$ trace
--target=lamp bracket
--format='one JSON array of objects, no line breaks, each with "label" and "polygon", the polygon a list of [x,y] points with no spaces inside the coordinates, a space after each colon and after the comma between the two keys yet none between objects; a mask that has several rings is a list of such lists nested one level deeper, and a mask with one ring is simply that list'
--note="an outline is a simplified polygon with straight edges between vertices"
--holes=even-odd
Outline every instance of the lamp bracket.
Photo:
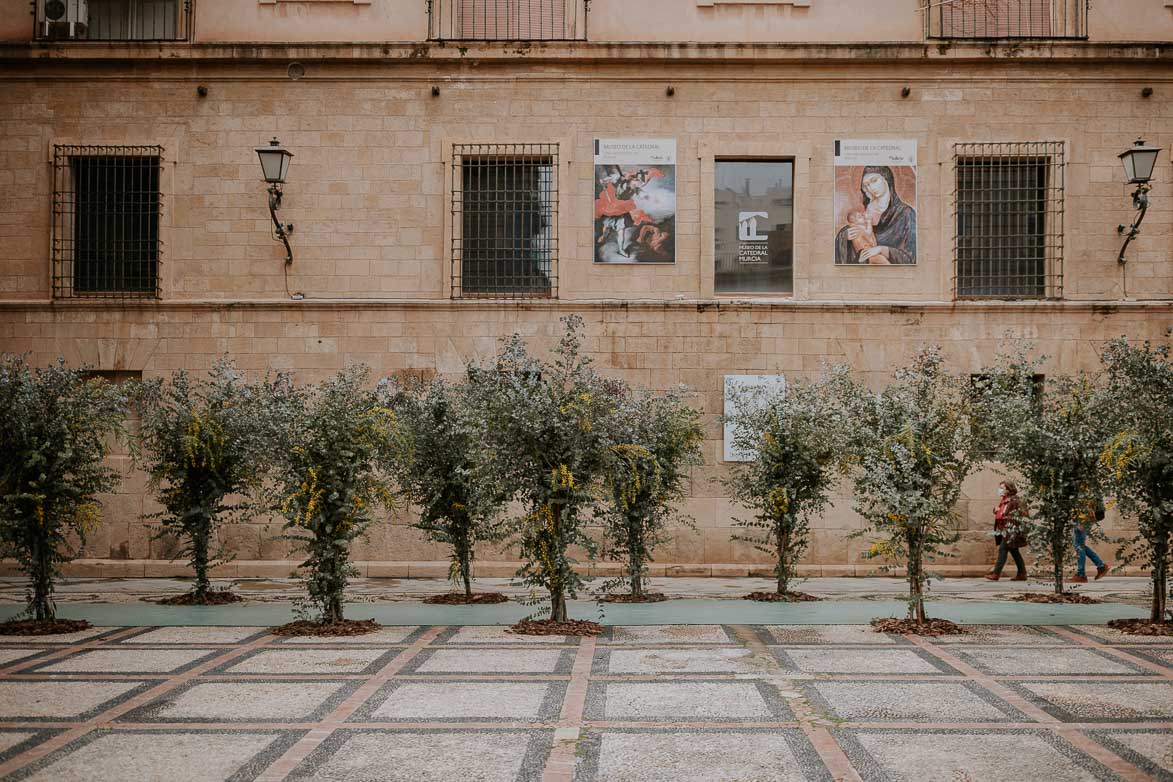
[{"label": "lamp bracket", "polygon": [[292,249],[288,239],[294,228],[293,224],[283,224],[279,221],[276,213],[280,209],[282,201],[282,191],[279,184],[275,183],[269,186],[269,209],[274,228],[274,236],[283,243],[286,250],[286,256],[285,261],[286,265],[291,265],[293,261]]},{"label": "lamp bracket", "polygon": [[1140,227],[1149,206],[1148,193],[1151,189],[1151,185],[1147,182],[1138,184],[1136,190],[1132,193],[1133,208],[1139,210],[1131,225],[1126,228],[1123,224],[1118,226],[1118,233],[1125,235],[1125,240],[1118,257],[1118,264],[1122,265],[1126,263],[1125,253],[1129,245],[1139,234]]}]

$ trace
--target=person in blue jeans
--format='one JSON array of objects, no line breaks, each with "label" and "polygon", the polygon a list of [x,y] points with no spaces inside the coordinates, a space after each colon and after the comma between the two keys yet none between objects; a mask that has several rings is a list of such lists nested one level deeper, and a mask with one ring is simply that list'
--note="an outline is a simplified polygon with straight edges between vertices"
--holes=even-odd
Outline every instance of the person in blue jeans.
[{"label": "person in blue jeans", "polygon": [[1080,513],[1073,526],[1073,540],[1077,558],[1077,574],[1068,581],[1072,583],[1085,583],[1089,580],[1086,575],[1086,561],[1089,557],[1097,568],[1094,580],[1099,580],[1108,572],[1109,568],[1096,553],[1087,544],[1087,534],[1094,522],[1103,520],[1106,514],[1102,499],[1098,498],[1093,503],[1089,502],[1089,512]]}]

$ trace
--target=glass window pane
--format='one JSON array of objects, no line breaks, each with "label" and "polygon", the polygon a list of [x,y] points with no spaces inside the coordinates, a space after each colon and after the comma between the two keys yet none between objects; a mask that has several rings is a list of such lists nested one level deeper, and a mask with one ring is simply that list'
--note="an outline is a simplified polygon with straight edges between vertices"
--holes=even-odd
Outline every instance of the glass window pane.
[{"label": "glass window pane", "polygon": [[715,292],[720,293],[788,293],[793,291],[793,161],[717,161],[715,168]]}]

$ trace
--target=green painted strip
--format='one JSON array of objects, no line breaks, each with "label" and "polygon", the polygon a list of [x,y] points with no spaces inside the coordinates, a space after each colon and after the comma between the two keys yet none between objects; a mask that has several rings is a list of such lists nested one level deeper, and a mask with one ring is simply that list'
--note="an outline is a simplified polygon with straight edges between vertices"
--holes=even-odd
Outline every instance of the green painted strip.
[{"label": "green painted strip", "polygon": [[[645,605],[611,604],[604,606],[581,600],[569,604],[572,617],[597,621],[607,625],[722,624],[865,624],[875,617],[901,617],[907,612],[903,600],[842,600],[795,604],[773,604],[711,599],[680,599]],[[177,607],[140,603],[109,604],[97,603],[60,603],[57,610],[61,618],[85,619],[98,626],[265,626],[282,624],[297,618],[288,604],[266,603],[209,607]],[[1006,601],[963,601],[933,600],[928,607],[930,616],[967,624],[1057,625],[1102,624],[1117,618],[1143,618],[1148,612],[1126,604],[1070,605],[1031,604]],[[347,604],[346,615],[353,619],[372,618],[385,625],[509,625],[539,610],[513,603],[481,606],[434,606],[417,602]],[[20,613],[20,605],[4,605],[0,607],[0,621]]]}]

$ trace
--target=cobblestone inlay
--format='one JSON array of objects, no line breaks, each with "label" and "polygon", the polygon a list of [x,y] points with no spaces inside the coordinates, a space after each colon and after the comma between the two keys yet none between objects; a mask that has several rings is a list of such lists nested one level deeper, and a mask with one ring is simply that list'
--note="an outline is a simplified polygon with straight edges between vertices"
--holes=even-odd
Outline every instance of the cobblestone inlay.
[{"label": "cobblestone inlay", "polygon": [[657,681],[647,682],[593,682],[588,686],[584,715],[585,720],[679,722],[709,721],[732,722],[759,721],[793,721],[794,715],[776,688],[763,681],[691,680],[682,682]]},{"label": "cobblestone inlay", "polygon": [[198,648],[134,649],[101,648],[81,651],[64,658],[49,661],[29,667],[26,672],[49,674],[90,674],[94,675],[109,674],[179,674],[195,667],[215,656],[224,653],[223,649]]},{"label": "cobblestone inlay", "polygon": [[268,628],[225,626],[176,626],[172,627],[143,628],[141,632],[121,639],[115,643],[122,645],[173,645],[196,646],[221,644],[232,645],[250,642],[268,633]]},{"label": "cobblestone inlay", "polygon": [[755,782],[831,782],[832,777],[805,735],[800,729],[600,729],[591,729],[580,745],[576,782],[716,782],[748,780]]},{"label": "cobblestone inlay", "polygon": [[1158,647],[1139,648],[1135,647],[1124,649],[1117,648],[1129,654],[1149,661],[1168,669],[1173,673],[1173,646],[1168,648]]},{"label": "cobblestone inlay", "polygon": [[1173,682],[1165,681],[1139,682],[1101,682],[1082,680],[1062,681],[1032,681],[1004,682],[1005,685],[1017,691],[1025,698],[1056,718],[1065,722],[1140,722],[1173,720]]},{"label": "cobblestone inlay", "polygon": [[687,644],[715,644],[730,645],[738,642],[724,625],[649,625],[647,626],[607,626],[599,640],[602,645],[622,644],[642,646],[654,644],[682,645]]},{"label": "cobblestone inlay", "polygon": [[359,636],[335,637],[305,636],[278,636],[274,643],[278,645],[309,646],[344,646],[348,647],[359,646],[403,646],[410,645],[429,629],[429,626],[384,626],[374,632]]},{"label": "cobblestone inlay", "polygon": [[52,646],[57,647],[73,645],[92,641],[127,629],[120,627],[92,627],[87,629],[71,633],[45,636],[41,635],[8,635],[0,636],[0,646],[7,646],[29,644],[40,646]]},{"label": "cobblestone inlay", "polygon": [[534,722],[554,721],[559,715],[567,688],[567,682],[517,681],[499,682],[446,680],[392,680],[358,708],[348,721],[357,722]]},{"label": "cobblestone inlay", "polygon": [[400,673],[439,674],[463,674],[560,675],[569,674],[573,666],[575,649],[553,649],[531,648],[522,649],[490,648],[442,648],[433,647],[424,650],[405,665]]},{"label": "cobblestone inlay", "polygon": [[0,720],[14,722],[82,721],[123,702],[160,683],[158,680],[112,680],[95,678],[83,679],[58,679],[47,677],[43,679],[0,680]]},{"label": "cobblestone inlay", "polygon": [[1165,636],[1130,635],[1105,625],[1077,625],[1066,628],[1103,644],[1129,646],[1133,645],[1152,646],[1162,646],[1173,648],[1173,638]]},{"label": "cobblestone inlay", "polygon": [[1086,734],[1146,772],[1161,780],[1173,780],[1173,731],[1164,728],[1147,730],[1104,730],[1088,731]]},{"label": "cobblestone inlay", "polygon": [[1021,647],[1026,646],[1052,646],[1077,645],[1074,641],[1050,630],[1046,627],[1034,626],[999,625],[970,625],[965,628],[967,632],[962,635],[948,635],[931,638],[932,643],[944,645],[1007,646]]},{"label": "cobblestone inlay", "polygon": [[1030,722],[1029,718],[985,689],[970,681],[903,681],[822,681],[805,683],[801,685],[815,711],[821,710],[833,718],[855,722],[994,723],[999,722]]},{"label": "cobblestone inlay", "polygon": [[215,668],[208,673],[246,674],[273,676],[287,674],[303,674],[329,676],[335,674],[373,674],[400,653],[400,649],[383,650],[376,648],[330,648],[258,649]]},{"label": "cobblestone inlay", "polygon": [[912,645],[900,635],[875,632],[869,625],[766,625],[759,628],[761,640],[768,645],[800,646],[845,645],[856,644],[870,646],[879,645],[890,646],[894,645],[905,646]]},{"label": "cobblestone inlay", "polygon": [[1050,732],[1041,730],[980,730],[836,729],[831,732],[865,782],[980,782],[999,780],[1069,780],[1073,782],[1116,782],[1118,777],[1097,761],[1074,748]]},{"label": "cobblestone inlay", "polygon": [[952,653],[984,673],[994,676],[1021,675],[1088,675],[1155,676],[1155,673],[1125,660],[1090,648],[1069,647],[1056,648],[968,647],[963,649],[952,649]]},{"label": "cobblestone inlay", "polygon": [[592,675],[734,674],[770,673],[774,661],[766,659],[743,647],[694,647],[674,648],[657,647],[646,649],[612,648],[596,648],[592,671]]},{"label": "cobblestone inlay", "polygon": [[249,680],[225,682],[196,679],[166,693],[161,697],[123,715],[117,721],[129,723],[155,723],[170,722],[193,723],[268,722],[308,723],[320,721],[362,684],[362,680],[300,680],[295,682],[276,680]]},{"label": "cobblestone inlay", "polygon": [[96,780],[182,780],[186,782],[250,782],[302,735],[303,731],[257,730],[235,731],[209,729],[161,730],[97,730],[84,735],[8,777],[12,781],[25,780],[32,782],[92,782]]},{"label": "cobblestone inlay", "polygon": [[960,675],[958,671],[942,660],[922,650],[913,648],[835,648],[810,646],[806,648],[798,647],[770,647],[784,668],[791,671],[825,674],[871,674]]},{"label": "cobblestone inlay", "polygon": [[26,662],[36,657],[59,650],[46,648],[28,647],[11,647],[7,648],[0,648],[0,668],[8,667],[20,662]]},{"label": "cobblestone inlay", "polygon": [[502,626],[461,626],[447,629],[433,641],[433,645],[447,645],[456,646],[465,645],[488,646],[498,645],[519,646],[552,646],[579,645],[581,638],[574,636],[553,635],[547,636],[538,636],[510,633],[509,628]]},{"label": "cobblestone inlay", "polygon": [[357,782],[361,780],[377,780],[381,782],[451,782],[455,780],[475,780],[479,782],[540,782],[552,735],[551,731],[533,730],[479,729],[474,732],[457,729],[404,730],[347,728],[334,731],[286,778],[288,782]]},{"label": "cobblestone inlay", "polygon": [[4,762],[35,747],[44,741],[60,733],[59,729],[18,729],[0,728],[0,762]]}]

